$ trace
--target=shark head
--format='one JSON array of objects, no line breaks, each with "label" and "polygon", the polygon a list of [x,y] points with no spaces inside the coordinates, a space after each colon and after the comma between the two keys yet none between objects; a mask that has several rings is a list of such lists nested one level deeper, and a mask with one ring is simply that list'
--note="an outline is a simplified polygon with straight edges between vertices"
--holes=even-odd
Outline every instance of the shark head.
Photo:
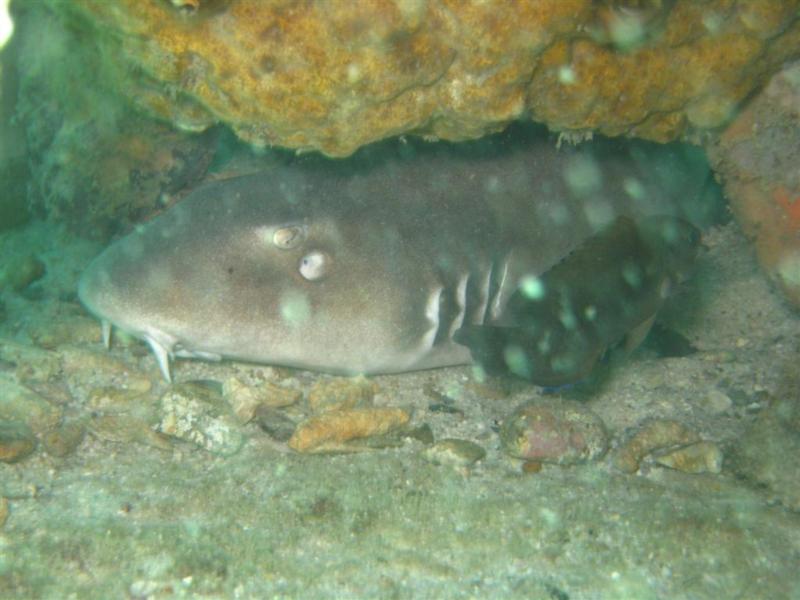
[{"label": "shark head", "polygon": [[93,261],[79,282],[79,297],[88,309],[103,322],[106,341],[112,325],[149,343],[166,378],[170,378],[169,358],[179,356],[211,359],[229,357],[258,362],[349,373],[402,370],[431,344],[435,329],[436,289],[420,279],[419,260],[407,247],[400,259],[401,233],[393,226],[365,226],[359,203],[336,204],[324,190],[306,182],[287,186],[285,176],[278,185],[261,175],[216,182],[194,192],[181,203],[111,245]]}]

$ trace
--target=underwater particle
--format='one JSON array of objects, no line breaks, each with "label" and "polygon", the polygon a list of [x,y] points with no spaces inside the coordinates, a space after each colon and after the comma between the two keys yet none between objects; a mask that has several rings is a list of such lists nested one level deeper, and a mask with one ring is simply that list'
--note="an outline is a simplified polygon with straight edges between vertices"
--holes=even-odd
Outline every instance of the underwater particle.
[{"label": "underwater particle", "polygon": [[623,190],[634,200],[643,200],[647,194],[644,185],[637,179],[628,177],[623,180]]},{"label": "underwater particle", "polygon": [[221,395],[204,386],[191,383],[173,385],[161,398],[161,418],[158,428],[159,432],[194,444],[213,454],[228,456],[235,454],[244,444],[245,439],[230,408]]},{"label": "underwater particle", "polygon": [[37,257],[33,255],[28,255],[20,259],[9,261],[3,276],[2,281],[4,287],[8,287],[16,292],[21,292],[33,283],[43,277],[46,271],[45,264]]},{"label": "underwater particle", "polygon": [[56,428],[45,433],[42,437],[43,446],[45,450],[49,455],[59,457],[64,457],[73,453],[83,441],[86,431],[85,423],[79,419],[75,419],[63,423]]},{"label": "underwater particle", "polygon": [[607,448],[608,438],[605,427],[600,417],[580,403],[566,400],[538,400],[520,406],[505,420],[500,432],[500,439],[504,451],[512,457],[541,462],[563,465],[571,465],[596,460],[604,454]]},{"label": "underwater particle", "polygon": [[534,300],[540,299],[544,297],[545,290],[541,279],[535,276],[524,276],[520,282],[520,288],[521,292],[526,298]]},{"label": "underwater particle", "polygon": [[558,71],[558,79],[561,84],[566,85],[571,85],[576,83],[577,79],[575,71],[570,65],[562,65]]},{"label": "underwater particle", "polygon": [[0,420],[0,461],[8,463],[14,463],[23,459],[32,454],[36,447],[37,443],[36,438],[30,428],[24,423],[20,421],[4,420]]},{"label": "underwater particle", "polygon": [[683,472],[696,474],[701,473],[712,473],[717,474],[721,472],[723,453],[717,444],[707,441],[699,442],[654,455],[655,463]]},{"label": "underwater particle", "polygon": [[449,466],[457,468],[464,468],[469,467],[485,457],[486,453],[485,449],[481,446],[471,441],[462,439],[450,438],[446,438],[434,443],[433,445],[425,449],[422,454],[425,459],[434,464]]},{"label": "underwater particle", "polygon": [[602,185],[602,174],[595,160],[590,157],[581,155],[577,155],[568,162],[564,172],[564,177],[569,190],[575,195],[581,197],[586,197],[599,190]]},{"label": "underwater particle", "polygon": [[289,290],[281,297],[279,307],[280,313],[283,319],[290,325],[299,326],[307,322],[311,315],[311,307],[307,296],[301,292],[294,290]]},{"label": "underwater particle", "polygon": [[0,48],[2,48],[13,34],[14,25],[9,12],[9,6],[10,0],[0,0]]},{"label": "underwater particle", "polygon": [[316,414],[336,410],[342,410],[367,407],[371,406],[375,395],[379,389],[375,382],[364,377],[360,376],[353,378],[339,378],[317,381],[308,393],[308,401],[312,412]]},{"label": "underwater particle", "polygon": [[328,452],[345,451],[349,448],[344,444],[353,440],[386,434],[409,422],[410,416],[407,411],[397,408],[363,408],[358,409],[331,411],[307,419],[299,425],[289,441],[288,446],[298,452]]},{"label": "underwater particle", "polygon": [[273,439],[280,442],[286,442],[291,438],[296,428],[296,423],[284,413],[278,409],[263,405],[259,405],[255,410],[254,415],[254,419],[261,429]]},{"label": "underwater particle", "polygon": [[503,358],[510,372],[522,378],[531,378],[531,369],[528,356],[524,349],[520,346],[516,344],[508,344],[503,349]]},{"label": "underwater particle", "polygon": [[639,468],[641,460],[646,456],[657,450],[674,446],[683,446],[701,441],[699,435],[681,423],[673,420],[663,419],[654,419],[646,422],[623,444],[617,450],[613,459],[614,465],[621,471],[627,473],[635,473]]}]

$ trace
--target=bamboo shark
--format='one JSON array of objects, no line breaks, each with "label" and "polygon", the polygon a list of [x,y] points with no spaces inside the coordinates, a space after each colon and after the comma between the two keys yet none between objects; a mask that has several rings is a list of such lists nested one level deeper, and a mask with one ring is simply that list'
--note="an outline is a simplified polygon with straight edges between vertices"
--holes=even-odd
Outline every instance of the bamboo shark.
[{"label": "bamboo shark", "polygon": [[[551,141],[496,146],[481,152],[444,148],[383,157],[371,164],[327,163],[274,166],[260,173],[212,182],[198,189],[163,214],[110,245],[86,270],[79,283],[79,298],[102,322],[107,345],[112,325],[148,343],[165,378],[169,380],[172,357],[211,359],[227,358],[347,374],[395,373],[471,362],[471,348],[456,333],[469,326],[514,327],[517,315],[507,309],[511,297],[525,282],[542,275],[585,241],[622,216],[636,220],[652,215],[673,215],[686,192],[666,191],[631,154],[606,144],[557,150]],[[613,314],[597,314],[596,319],[614,319]]]}]

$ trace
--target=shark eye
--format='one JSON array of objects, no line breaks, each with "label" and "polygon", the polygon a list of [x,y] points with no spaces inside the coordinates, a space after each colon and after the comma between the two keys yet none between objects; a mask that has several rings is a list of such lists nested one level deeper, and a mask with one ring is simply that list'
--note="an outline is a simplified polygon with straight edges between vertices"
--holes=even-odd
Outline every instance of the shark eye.
[{"label": "shark eye", "polygon": [[299,273],[306,279],[312,281],[320,279],[327,273],[330,263],[330,258],[328,254],[320,251],[314,251],[305,255],[301,260],[299,266]]},{"label": "shark eye", "polygon": [[288,226],[277,229],[274,233],[272,240],[274,245],[281,249],[291,249],[296,247],[303,242],[306,236],[305,228],[301,226]]}]

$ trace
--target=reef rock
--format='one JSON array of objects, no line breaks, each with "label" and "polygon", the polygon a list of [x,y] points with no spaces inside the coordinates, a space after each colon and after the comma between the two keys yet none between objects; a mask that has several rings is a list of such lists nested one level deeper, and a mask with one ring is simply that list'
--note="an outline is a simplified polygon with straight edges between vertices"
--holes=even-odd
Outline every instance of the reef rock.
[{"label": "reef rock", "polygon": [[404,133],[454,140],[474,138],[502,128],[513,119],[532,118],[562,132],[597,132],[667,141],[726,124],[739,104],[787,60],[800,56],[800,0],[755,3],[748,0],[541,0],[536,2],[436,0],[360,0],[353,2],[262,0],[72,0],[48,0],[47,5],[74,31],[81,32],[93,56],[109,62],[113,80],[104,82],[151,114],[189,131],[201,131],[219,122],[229,125],[240,138],[257,146],[277,145],[343,157],[369,142]]},{"label": "reef rock", "polygon": [[714,168],[721,177],[733,211],[746,234],[752,238],[760,262],[786,296],[796,307],[800,307],[800,168],[800,61],[785,67],[747,107],[726,130],[717,142],[708,148]]}]

